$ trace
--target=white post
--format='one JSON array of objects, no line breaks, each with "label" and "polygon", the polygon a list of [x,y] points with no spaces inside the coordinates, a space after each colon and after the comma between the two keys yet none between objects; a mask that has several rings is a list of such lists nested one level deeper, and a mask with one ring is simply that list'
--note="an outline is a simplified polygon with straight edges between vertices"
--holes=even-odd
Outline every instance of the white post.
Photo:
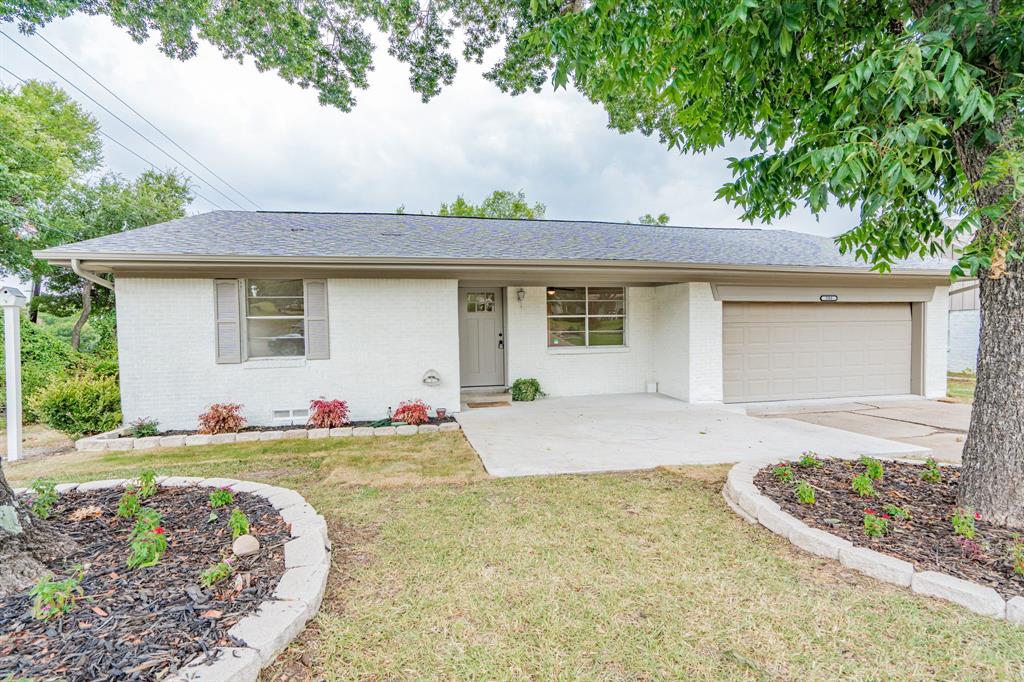
[{"label": "white post", "polygon": [[16,461],[22,456],[22,419],[20,337],[20,309],[26,304],[26,297],[15,287],[3,287],[0,291],[0,306],[4,311],[5,351],[6,413],[7,457],[8,461]]}]

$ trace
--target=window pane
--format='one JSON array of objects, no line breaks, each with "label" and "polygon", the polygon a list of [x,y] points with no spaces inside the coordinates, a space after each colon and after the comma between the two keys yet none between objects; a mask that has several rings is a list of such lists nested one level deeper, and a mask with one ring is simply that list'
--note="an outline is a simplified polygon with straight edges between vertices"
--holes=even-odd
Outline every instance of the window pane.
[{"label": "window pane", "polygon": [[582,301],[576,302],[548,301],[547,308],[548,315],[584,315],[586,311],[586,303]]},{"label": "window pane", "polygon": [[621,332],[624,328],[624,317],[591,317],[589,320],[589,328],[591,333],[605,331],[616,331]]},{"label": "window pane", "polygon": [[579,317],[577,318],[549,318],[548,323],[548,332],[575,331],[581,332],[585,331],[585,318]]},{"label": "window pane", "polygon": [[592,287],[588,291],[590,301],[624,300],[624,289],[621,287]]},{"label": "window pane", "polygon": [[493,312],[495,303],[495,294],[492,292],[482,292],[478,293],[467,293],[466,298],[466,309],[468,313],[481,312]]},{"label": "window pane", "polygon": [[304,321],[300,319],[292,320],[266,319],[257,319],[247,320],[248,353],[249,357],[264,357],[301,356],[305,354],[304,333]]},{"label": "window pane", "polygon": [[617,346],[624,345],[624,336],[622,332],[590,332],[590,346]]},{"label": "window pane", "polygon": [[620,315],[624,314],[624,300],[618,300],[596,301],[592,299],[588,304],[589,315]]},{"label": "window pane", "polygon": [[264,297],[274,297],[281,296],[300,297],[304,296],[302,279],[250,279],[247,283],[247,296],[255,298]]},{"label": "window pane", "polygon": [[547,297],[548,301],[566,301],[570,300],[583,301],[586,297],[585,293],[586,291],[584,287],[548,287],[547,292]]},{"label": "window pane", "polygon": [[581,346],[585,345],[585,336],[583,332],[549,332],[548,346]]},{"label": "window pane", "polygon": [[248,302],[248,315],[257,317],[266,316],[304,316],[304,302],[302,297],[256,298],[249,297]]}]

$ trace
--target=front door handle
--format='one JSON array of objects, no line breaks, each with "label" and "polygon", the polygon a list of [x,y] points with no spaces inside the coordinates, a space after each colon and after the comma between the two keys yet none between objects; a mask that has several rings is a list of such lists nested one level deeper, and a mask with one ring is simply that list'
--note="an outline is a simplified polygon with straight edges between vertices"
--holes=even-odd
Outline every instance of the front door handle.
[{"label": "front door handle", "polygon": [[500,350],[504,349],[504,344],[503,333],[499,333],[498,336],[498,349]]}]

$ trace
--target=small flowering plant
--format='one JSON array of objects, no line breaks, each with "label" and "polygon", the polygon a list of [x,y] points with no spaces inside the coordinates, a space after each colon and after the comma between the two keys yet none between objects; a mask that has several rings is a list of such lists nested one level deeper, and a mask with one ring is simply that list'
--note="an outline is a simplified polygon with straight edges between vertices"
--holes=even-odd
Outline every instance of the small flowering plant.
[{"label": "small flowering plant", "polygon": [[801,457],[797,462],[797,466],[805,468],[819,467],[823,465],[816,452],[810,451],[806,451],[802,453]]},{"label": "small flowering plant", "polygon": [[162,515],[155,510],[144,506],[136,515],[136,521],[131,534],[132,538],[140,536],[150,532],[162,525]]},{"label": "small flowering plant", "polygon": [[976,531],[976,521],[981,519],[980,515],[969,508],[958,508],[954,512],[951,518],[951,524],[954,532],[957,536],[971,540],[975,539]]},{"label": "small flowering plant", "polygon": [[862,497],[876,497],[876,492],[873,486],[871,478],[865,473],[861,473],[854,477],[851,482],[851,486],[852,490]]},{"label": "small flowering plant", "polygon": [[782,464],[774,467],[772,471],[774,477],[779,481],[788,483],[794,481],[794,475],[792,467],[787,464]]},{"label": "small flowering plant", "polygon": [[330,400],[322,398],[310,402],[308,425],[313,428],[336,428],[341,427],[349,423],[349,408],[346,401],[334,399]]},{"label": "small flowering plant", "polygon": [[880,538],[888,535],[891,529],[891,516],[884,512],[880,514],[873,508],[865,508],[864,513],[863,523],[865,534],[869,537],[876,538]]},{"label": "small flowering plant", "polygon": [[206,434],[236,433],[246,426],[247,420],[241,415],[242,405],[235,403],[220,403],[210,405],[204,413],[199,416],[199,424],[198,433]]},{"label": "small flowering plant", "polygon": [[881,462],[877,459],[865,456],[862,456],[859,461],[865,468],[865,473],[870,480],[879,481],[883,478],[884,472],[884,468]]},{"label": "small flowering plant", "polygon": [[967,559],[974,561],[981,561],[986,558],[984,549],[981,544],[973,540],[961,537],[958,540],[961,547],[962,556]]},{"label": "small flowering plant", "polygon": [[925,462],[925,468],[921,475],[922,480],[927,483],[940,483],[942,480],[942,473],[936,461],[932,458],[927,458]]},{"label": "small flowering plant", "polygon": [[421,400],[417,399],[412,401],[402,401],[392,416],[392,421],[413,425],[419,425],[429,422],[429,412],[431,408]]},{"label": "small flowering plant", "polygon": [[1018,536],[1015,542],[1011,543],[1008,549],[1009,559],[1014,573],[1019,576],[1024,576],[1024,545]]},{"label": "small flowering plant", "polygon": [[133,538],[127,563],[128,567],[133,569],[149,567],[158,564],[168,545],[165,529],[161,526],[157,526]]},{"label": "small flowering plant", "polygon": [[242,510],[236,507],[232,512],[228,521],[228,525],[232,533],[232,538],[235,539],[243,535],[249,534],[250,528],[250,523],[248,518]]},{"label": "small flowering plant", "polygon": [[30,508],[33,514],[41,519],[48,519],[51,515],[53,507],[58,500],[58,495],[55,482],[49,479],[43,478],[34,480],[30,486],[35,496],[30,503]]},{"label": "small flowering plant", "polygon": [[233,492],[229,486],[224,486],[211,492],[209,496],[209,504],[211,508],[215,509],[227,506],[233,503],[234,499],[234,495]]},{"label": "small flowering plant", "polygon": [[201,573],[200,582],[203,587],[208,588],[228,578],[233,574],[234,570],[229,560],[225,560],[214,564]]},{"label": "small flowering plant", "polygon": [[800,480],[795,487],[795,493],[799,502],[805,505],[814,505],[816,502],[816,498],[813,487],[805,481]]},{"label": "small flowering plant", "polygon": [[81,580],[85,570],[80,564],[75,566],[72,575],[62,581],[55,581],[52,574],[48,574],[39,579],[29,592],[32,602],[31,614],[36,620],[46,620],[64,615],[74,609],[78,597],[82,595]]},{"label": "small flowering plant", "polygon": [[122,518],[129,519],[136,517],[142,507],[139,493],[133,488],[128,488],[122,495],[118,503],[117,515]]},{"label": "small flowering plant", "polygon": [[905,521],[912,518],[910,511],[906,508],[893,504],[887,504],[883,507],[885,512],[897,520],[901,521]]},{"label": "small flowering plant", "polygon": [[154,496],[157,492],[156,473],[152,470],[144,470],[139,476],[139,499],[148,499]]}]

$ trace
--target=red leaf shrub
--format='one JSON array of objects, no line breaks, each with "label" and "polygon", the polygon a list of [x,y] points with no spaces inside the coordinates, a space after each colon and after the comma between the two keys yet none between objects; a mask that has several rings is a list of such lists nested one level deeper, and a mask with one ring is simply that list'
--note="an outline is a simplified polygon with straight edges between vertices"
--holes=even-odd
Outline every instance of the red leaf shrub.
[{"label": "red leaf shrub", "polygon": [[240,413],[242,405],[233,403],[211,404],[206,411],[199,418],[199,433],[206,434],[236,433],[246,425],[246,420]]},{"label": "red leaf shrub", "polygon": [[310,416],[308,420],[308,426],[315,428],[337,428],[349,423],[349,409],[345,400],[329,400],[322,398],[310,401]]},{"label": "red leaf shrub", "polygon": [[426,405],[422,400],[417,399],[413,401],[403,401],[395,411],[392,417],[393,421],[414,425],[423,424],[429,422],[429,414],[430,406]]}]

